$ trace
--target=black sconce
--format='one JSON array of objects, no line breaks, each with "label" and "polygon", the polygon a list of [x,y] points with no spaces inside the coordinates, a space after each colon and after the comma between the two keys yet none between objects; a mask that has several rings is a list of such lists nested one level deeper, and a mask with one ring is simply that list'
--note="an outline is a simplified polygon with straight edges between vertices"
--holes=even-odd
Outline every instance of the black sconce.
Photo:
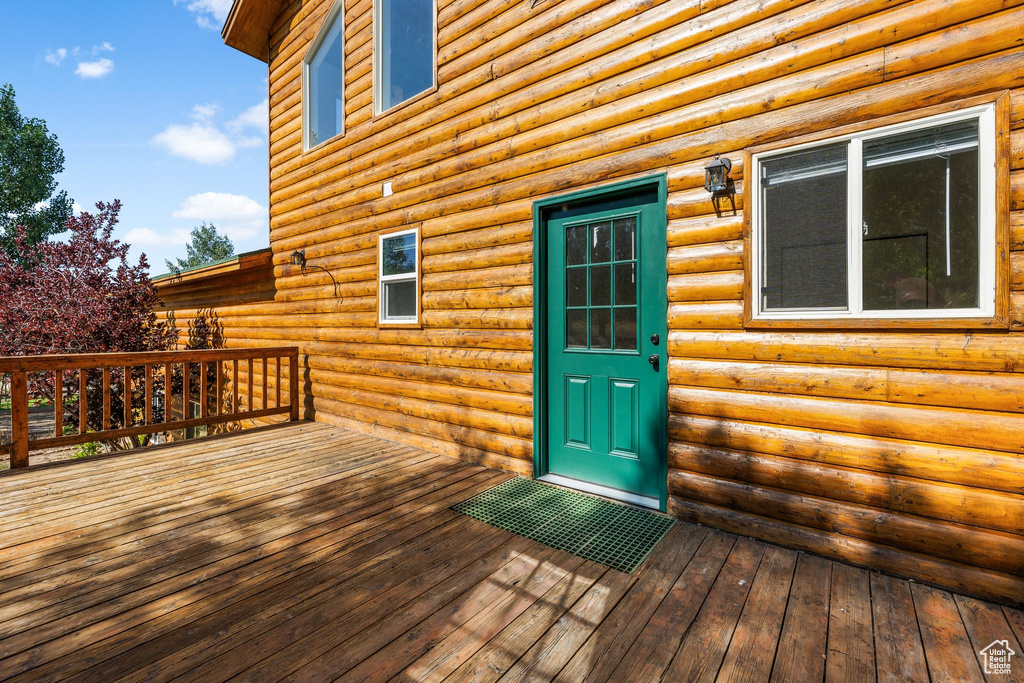
[{"label": "black sconce", "polygon": [[725,193],[729,191],[728,178],[728,174],[732,166],[731,160],[727,158],[723,159],[716,155],[713,160],[705,167],[705,189],[710,193],[714,195],[721,193]]},{"label": "black sconce", "polygon": [[294,266],[299,266],[304,276],[309,268],[321,270],[326,273],[331,280],[334,288],[335,297],[338,297],[338,284],[333,275],[328,269],[321,266],[313,265],[307,265],[307,260],[305,254],[305,250],[295,250],[290,257],[290,264]]}]

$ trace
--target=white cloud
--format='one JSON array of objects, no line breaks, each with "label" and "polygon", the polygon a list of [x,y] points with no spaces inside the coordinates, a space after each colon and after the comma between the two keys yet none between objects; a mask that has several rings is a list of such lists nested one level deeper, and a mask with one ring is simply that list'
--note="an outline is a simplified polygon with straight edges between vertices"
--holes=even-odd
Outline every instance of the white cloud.
[{"label": "white cloud", "polygon": [[56,50],[48,50],[44,58],[45,61],[55,66],[59,67],[62,62],[68,55],[68,50],[65,48],[60,48]]},{"label": "white cloud", "polygon": [[232,159],[236,151],[235,143],[216,127],[202,122],[197,122],[188,126],[173,124],[153,138],[153,142],[164,148],[173,155],[204,164],[222,164]]},{"label": "white cloud", "polygon": [[[216,103],[199,104],[194,106],[188,115],[194,122],[190,125],[172,124],[151,140],[174,155],[204,164],[222,164],[233,159],[239,148],[255,148],[266,144],[266,121],[267,101],[249,108],[235,118],[221,125],[215,121],[222,108]],[[257,129],[262,135],[252,135],[249,129]]]},{"label": "white cloud", "polygon": [[178,210],[172,214],[173,218],[213,223],[219,231],[234,240],[246,240],[254,237],[266,228],[267,216],[267,208],[256,201],[246,196],[226,193],[208,192],[194,195],[186,199]]},{"label": "white cloud", "polygon": [[80,62],[75,72],[79,76],[83,78],[101,78],[109,74],[114,68],[114,62],[107,58],[101,58],[91,62]]},{"label": "white cloud", "polygon": [[232,0],[175,0],[175,4],[186,4],[187,9],[195,15],[197,23],[201,28],[215,30],[219,30],[229,13],[232,5]]},{"label": "white cloud", "polygon": [[116,51],[114,47],[111,43],[104,41],[102,44],[93,46],[91,51],[93,56],[94,56],[102,52],[111,52]]},{"label": "white cloud", "polygon": [[174,229],[164,232],[158,232],[149,228],[134,228],[125,234],[122,241],[136,247],[163,247],[167,248],[183,246],[188,243],[191,231],[183,229]]},{"label": "white cloud", "polygon": [[200,122],[208,123],[221,111],[221,107],[215,103],[207,103],[209,104],[197,105],[194,106],[190,114],[193,119]]},{"label": "white cloud", "polygon": [[241,133],[248,128],[252,128],[265,134],[268,127],[268,113],[269,103],[266,98],[264,101],[249,108],[237,117],[226,124],[226,128],[230,131],[237,133]]}]

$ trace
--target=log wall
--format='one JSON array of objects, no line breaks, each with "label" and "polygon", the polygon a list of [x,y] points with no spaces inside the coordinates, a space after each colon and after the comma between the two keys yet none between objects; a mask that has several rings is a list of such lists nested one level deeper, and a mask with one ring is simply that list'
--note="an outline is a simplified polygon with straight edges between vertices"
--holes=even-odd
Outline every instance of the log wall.
[{"label": "log wall", "polygon": [[[657,172],[668,173],[670,512],[687,519],[989,597],[1020,601],[1024,591],[1024,31],[1024,0],[518,0],[438,0],[438,90],[381,117],[372,116],[372,0],[346,0],[346,135],[305,153],[301,141],[301,59],[331,5],[331,0],[291,0],[272,27],[269,72],[272,272],[236,274],[161,288],[179,325],[201,310],[214,312],[227,346],[299,345],[303,356],[305,406],[310,417],[528,475],[532,472],[532,202],[539,198]],[[737,212],[718,217],[702,185],[704,164],[716,153],[739,161],[745,148],[1000,90],[1010,93],[1010,178],[1011,238],[1010,331],[743,330],[743,171],[735,165]],[[378,230],[419,225],[423,238],[423,329],[376,329],[376,242]],[[330,270],[301,272],[287,262],[293,249],[305,249],[310,263]],[[394,195],[380,196],[385,180],[393,180]]]}]

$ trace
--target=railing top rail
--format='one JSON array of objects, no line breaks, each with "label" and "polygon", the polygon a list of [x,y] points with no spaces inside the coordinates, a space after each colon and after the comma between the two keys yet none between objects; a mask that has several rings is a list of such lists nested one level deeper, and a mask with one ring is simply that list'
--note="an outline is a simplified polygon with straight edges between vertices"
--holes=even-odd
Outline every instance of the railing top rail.
[{"label": "railing top rail", "polygon": [[158,351],[125,353],[64,354],[29,356],[0,357],[0,373],[87,369],[110,367],[137,366],[152,364],[236,360],[283,357],[297,357],[299,348],[292,346],[285,347],[267,347],[191,350]]}]

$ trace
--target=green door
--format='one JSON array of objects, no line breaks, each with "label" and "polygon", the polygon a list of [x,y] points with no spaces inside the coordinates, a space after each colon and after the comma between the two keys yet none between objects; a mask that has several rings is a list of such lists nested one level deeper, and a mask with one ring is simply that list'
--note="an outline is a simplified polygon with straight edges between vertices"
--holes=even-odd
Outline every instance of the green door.
[{"label": "green door", "polygon": [[547,451],[546,474],[551,480],[657,507],[663,505],[666,470],[667,392],[667,297],[665,208],[656,189],[597,202],[564,206],[547,214],[544,237],[546,241],[546,323]]}]

